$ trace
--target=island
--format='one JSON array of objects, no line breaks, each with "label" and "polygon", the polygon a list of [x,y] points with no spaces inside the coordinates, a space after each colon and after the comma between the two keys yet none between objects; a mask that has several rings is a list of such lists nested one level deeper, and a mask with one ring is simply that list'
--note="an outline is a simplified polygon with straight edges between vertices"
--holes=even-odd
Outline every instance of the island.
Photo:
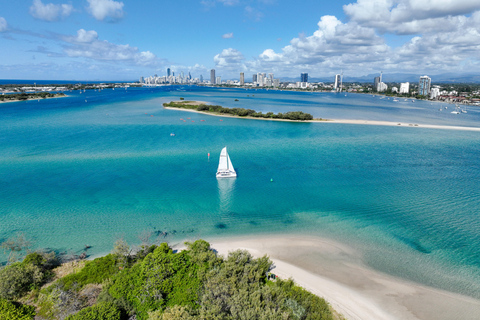
[{"label": "island", "polygon": [[[202,113],[216,115],[224,115],[244,118],[261,119],[276,120],[299,121],[309,121],[313,120],[313,115],[299,111],[290,111],[292,112],[274,114],[272,111],[265,114],[251,109],[239,108],[228,108],[217,105],[210,105],[200,101],[170,101],[172,102],[162,104],[165,108],[180,109],[185,109]],[[315,119],[319,121],[323,119]]]},{"label": "island", "polygon": [[20,93],[6,94],[0,95],[0,102],[13,102],[20,101],[33,100],[42,99],[53,98],[64,97],[68,96],[63,93],[40,92],[39,92],[35,93]]}]

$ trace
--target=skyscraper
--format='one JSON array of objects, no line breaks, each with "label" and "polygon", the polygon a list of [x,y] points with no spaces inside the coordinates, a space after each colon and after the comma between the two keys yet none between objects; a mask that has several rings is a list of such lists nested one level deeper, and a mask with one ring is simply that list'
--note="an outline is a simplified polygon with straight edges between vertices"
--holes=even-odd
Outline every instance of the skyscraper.
[{"label": "skyscraper", "polygon": [[427,76],[421,76],[419,82],[419,95],[422,95],[427,96],[430,94],[431,78]]},{"label": "skyscraper", "polygon": [[210,74],[210,80],[211,84],[215,84],[216,83],[215,80],[216,80],[215,77],[215,69],[211,69]]},{"label": "skyscraper", "polygon": [[252,79],[252,80],[254,83],[257,82],[257,74],[253,74]]},{"label": "skyscraper", "polygon": [[303,82],[307,83],[308,81],[308,73],[301,73],[301,82]]},{"label": "skyscraper", "polygon": [[340,74],[336,74],[335,76],[334,87],[335,90],[338,90],[341,84],[341,76]]},{"label": "skyscraper", "polygon": [[244,74],[242,71],[240,74],[240,85],[244,85]]},{"label": "skyscraper", "polygon": [[167,68],[167,77],[170,77],[171,73],[171,69],[169,68]]}]

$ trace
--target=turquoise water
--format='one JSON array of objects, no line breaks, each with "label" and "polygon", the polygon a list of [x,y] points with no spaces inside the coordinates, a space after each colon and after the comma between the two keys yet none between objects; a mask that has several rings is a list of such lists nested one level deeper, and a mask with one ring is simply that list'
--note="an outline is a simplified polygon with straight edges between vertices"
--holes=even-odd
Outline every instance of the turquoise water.
[{"label": "turquoise water", "polygon": [[[224,118],[164,109],[160,104],[181,97],[234,107],[246,107],[265,112],[306,111],[317,117],[401,121],[419,123],[479,126],[480,112],[472,107],[467,114],[455,115],[428,102],[394,102],[369,95],[320,93],[306,93],[184,87],[150,89],[106,90],[99,92],[73,93],[67,98],[0,104],[0,241],[21,232],[25,233],[37,248],[48,248],[69,254],[81,253],[85,244],[92,245],[89,254],[96,255],[110,251],[116,238],[123,237],[132,244],[139,244],[141,236],[150,233],[152,242],[164,231],[169,241],[235,235],[297,233],[331,238],[361,250],[368,265],[384,272],[430,285],[480,298],[480,189],[480,132],[475,132],[418,128],[315,123],[293,123]],[[216,180],[215,175],[220,150],[226,145],[239,177],[233,180]]]}]

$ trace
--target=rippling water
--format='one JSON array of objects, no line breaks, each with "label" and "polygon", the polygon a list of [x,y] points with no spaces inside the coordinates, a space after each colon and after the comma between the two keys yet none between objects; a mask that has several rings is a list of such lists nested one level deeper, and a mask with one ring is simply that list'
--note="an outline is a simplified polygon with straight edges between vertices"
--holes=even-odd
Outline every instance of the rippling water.
[{"label": "rippling water", "polygon": [[[449,290],[480,298],[480,192],[478,187],[480,175],[480,133],[448,130],[339,124],[271,122],[217,117],[163,109],[160,104],[181,97],[234,107],[245,107],[264,112],[306,111],[317,117],[401,121],[418,123],[479,126],[480,115],[477,109],[471,107],[466,114],[452,115],[451,106],[419,101],[390,101],[369,95],[283,92],[255,90],[173,87],[150,89],[106,90],[99,92],[73,93],[67,98],[0,104],[0,241],[23,231],[38,248],[45,247],[68,253],[79,253],[89,243],[93,255],[108,252],[116,238],[124,236],[130,243],[139,244],[139,234],[152,233],[152,240],[166,230],[171,241],[204,237],[269,233],[297,233],[329,237],[355,247],[363,252],[367,263],[381,271]],[[226,145],[239,177],[233,180],[216,180],[215,175],[220,149]]]}]

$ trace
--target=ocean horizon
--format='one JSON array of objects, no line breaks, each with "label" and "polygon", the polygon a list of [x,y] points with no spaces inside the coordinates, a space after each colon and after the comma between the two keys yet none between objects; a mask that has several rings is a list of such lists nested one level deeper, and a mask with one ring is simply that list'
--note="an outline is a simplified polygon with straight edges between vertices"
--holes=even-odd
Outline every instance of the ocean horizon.
[{"label": "ocean horizon", "polygon": [[[328,238],[348,245],[359,251],[366,265],[382,272],[427,285],[480,299],[480,192],[478,185],[480,174],[480,132],[410,127],[264,121],[212,116],[162,108],[162,103],[180,99],[204,101],[226,107],[242,107],[264,112],[304,111],[317,118],[373,120],[438,125],[480,127],[480,108],[471,106],[465,114],[450,114],[454,105],[409,99],[396,102],[366,94],[301,92],[186,86],[171,86],[78,92],[67,92],[68,98],[37,100],[0,104],[0,238],[1,242],[22,232],[32,241],[34,250],[44,248],[68,255],[80,254],[88,244],[90,256],[108,254],[117,238],[123,238],[131,245],[165,240],[175,243],[186,240],[239,236],[298,234]],[[216,179],[215,174],[221,149],[226,146],[238,175],[237,179]],[[6,264],[7,255],[0,255],[1,264]]]}]

